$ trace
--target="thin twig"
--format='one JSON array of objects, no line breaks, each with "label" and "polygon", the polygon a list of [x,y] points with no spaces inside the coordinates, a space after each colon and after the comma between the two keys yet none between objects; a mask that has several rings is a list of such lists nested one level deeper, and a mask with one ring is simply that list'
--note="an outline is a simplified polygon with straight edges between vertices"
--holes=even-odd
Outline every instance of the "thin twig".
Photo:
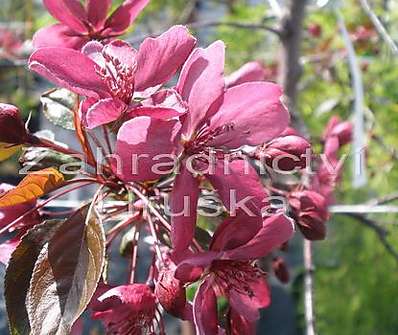
[{"label": "thin twig", "polygon": [[389,34],[384,26],[378,17],[374,12],[369,4],[367,0],[360,0],[361,5],[364,10],[373,24],[377,31],[381,37],[390,48],[394,54],[394,55],[398,56],[398,47],[395,42]]},{"label": "thin twig", "polygon": [[382,244],[386,250],[395,260],[398,264],[398,252],[389,242],[387,238],[388,234],[388,231],[382,227],[375,221],[363,215],[356,213],[347,213],[344,215],[351,217],[355,219],[360,223],[366,226],[374,231]]},{"label": "thin twig", "polygon": [[[211,20],[209,21],[197,22],[186,24],[186,26],[192,29],[198,29],[207,28],[211,27],[224,26],[242,29],[255,30],[261,30],[270,32],[275,34],[279,36],[281,33],[279,30],[264,24],[256,24],[240,22],[230,22],[215,20]],[[141,41],[148,37],[155,37],[160,35],[164,31],[161,31],[150,34],[147,34],[132,38],[127,41],[133,44]]]},{"label": "thin twig", "polygon": [[315,335],[315,321],[313,287],[313,272],[314,272],[312,256],[312,245],[311,241],[304,239],[303,246],[304,270],[304,301],[305,309],[306,331],[306,335]]}]

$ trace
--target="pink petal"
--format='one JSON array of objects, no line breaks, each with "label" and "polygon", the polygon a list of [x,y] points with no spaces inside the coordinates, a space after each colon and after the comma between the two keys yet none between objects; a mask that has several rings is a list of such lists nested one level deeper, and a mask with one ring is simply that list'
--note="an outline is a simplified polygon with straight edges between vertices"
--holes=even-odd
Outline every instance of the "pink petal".
[{"label": "pink petal", "polygon": [[108,10],[109,10],[112,4],[112,0],[88,0],[87,3],[87,7],[88,19],[91,24],[96,28],[101,28],[104,24],[107,17]]},{"label": "pink petal", "polygon": [[252,322],[256,321],[259,317],[258,309],[268,307],[271,301],[269,288],[267,283],[265,277],[253,277],[248,282],[244,283],[249,286],[254,295],[249,295],[245,292],[238,291],[233,289],[229,291],[228,298],[230,304],[232,308],[240,315],[248,321]]},{"label": "pink petal", "polygon": [[144,116],[149,116],[153,118],[164,120],[168,120],[181,116],[180,112],[174,109],[154,106],[142,106],[131,110],[131,111],[128,115],[128,117]]},{"label": "pink petal", "polygon": [[205,269],[205,268],[209,267],[213,260],[217,259],[221,253],[217,252],[210,251],[210,252],[197,253],[189,256],[178,264],[175,273],[175,277],[183,283],[195,282],[201,277]]},{"label": "pink petal", "polygon": [[174,163],[172,159],[174,156],[172,154],[175,147],[174,143],[175,137],[180,127],[180,123],[176,120],[165,121],[144,116],[140,116],[128,121],[123,124],[118,133],[115,153],[117,161],[113,163],[113,168],[116,174],[124,181],[144,181],[155,180],[168,174],[164,169],[155,170],[155,164],[169,165],[165,170],[170,170]]},{"label": "pink petal", "polygon": [[197,206],[199,195],[199,183],[197,179],[193,177],[191,173],[183,167],[175,179],[173,189],[170,196],[170,207],[172,215],[172,227],[171,236],[174,252],[180,252],[188,249],[194,236],[196,224],[197,210]]},{"label": "pink petal", "polygon": [[124,103],[115,99],[110,98],[106,99],[100,100],[91,106],[87,111],[86,118],[85,117],[87,129],[93,129],[101,125],[104,125],[119,119],[127,107]]},{"label": "pink petal", "polygon": [[195,46],[196,40],[189,32],[186,27],[180,26],[175,26],[156,38],[146,38],[140,47],[138,54],[138,68],[136,76],[136,91],[143,91],[149,87],[153,87],[166,82],[171,79],[178,69],[182,66],[192,50]]},{"label": "pink petal", "polygon": [[256,333],[256,322],[251,322],[238,313],[233,309],[231,307],[230,318],[230,323],[231,335],[239,335],[243,334],[248,335],[255,335]]},{"label": "pink petal", "polygon": [[224,220],[217,228],[214,234],[210,245],[210,249],[214,251],[229,250],[234,249],[243,245],[244,245],[254,237],[258,232],[262,225],[262,220],[261,216],[256,216],[254,217],[246,215],[243,211],[239,211],[236,217],[229,217]]},{"label": "pink petal", "polygon": [[280,246],[291,238],[294,232],[294,228],[292,220],[287,217],[283,214],[275,214],[265,219],[262,227],[256,235],[249,241],[246,244],[234,249],[223,252],[222,259],[237,260],[251,260],[263,257],[268,254],[274,249]]},{"label": "pink petal", "polygon": [[128,69],[135,70],[137,63],[137,51],[128,43],[121,40],[115,40],[107,44],[103,49],[103,53],[119,61],[121,66]]},{"label": "pink petal", "polygon": [[56,24],[43,28],[36,32],[33,38],[33,45],[35,49],[47,47],[56,47],[71,48],[76,50],[80,50],[82,46],[86,43],[88,39],[82,36],[79,36],[67,26],[62,24]]},{"label": "pink petal", "polygon": [[81,33],[87,33],[87,27],[83,24],[87,19],[87,15],[84,8],[81,3],[77,0],[43,0],[44,4],[52,16],[62,23],[68,26],[75,31]]},{"label": "pink petal", "polygon": [[96,72],[97,64],[92,60],[78,51],[65,48],[51,48],[38,49],[31,56],[29,60],[29,69],[41,75],[55,84],[68,89],[80,95],[98,98],[99,97],[105,97],[108,95],[106,85]]},{"label": "pink petal", "polygon": [[225,146],[228,148],[237,148],[243,145],[258,145],[268,141],[279,135],[288,125],[289,121],[289,114],[281,101],[282,92],[280,86],[271,83],[259,82],[252,82],[233,87],[227,90],[224,96],[223,103],[217,112],[210,121],[210,125],[211,129],[228,126],[224,133],[216,137],[212,144],[214,146]]},{"label": "pink petal", "polygon": [[222,96],[225,87],[223,78],[225,54],[225,44],[221,41],[217,41],[212,44],[206,49],[198,48],[194,50],[188,59],[183,68],[176,88],[184,100],[188,103],[189,109],[189,113],[187,117],[186,124],[184,125],[187,137],[190,137],[200,123],[206,120],[206,114],[209,110],[212,104]]},{"label": "pink petal", "polygon": [[105,25],[113,35],[120,35],[124,33],[134,21],[135,19],[149,2],[149,0],[126,0],[123,4],[116,9],[113,13],[106,21]]},{"label": "pink petal", "polygon": [[229,161],[223,160],[216,163],[214,172],[210,171],[210,173],[206,174],[206,178],[210,181],[215,190],[216,190],[227,209],[232,215],[236,215],[236,211],[240,208],[237,206],[242,205],[241,209],[248,210],[246,214],[255,216],[261,213],[261,210],[265,203],[267,196],[257,173],[251,165],[249,161],[240,159],[235,159],[237,160]]},{"label": "pink petal", "polygon": [[245,64],[239,69],[231,74],[225,79],[227,87],[231,87],[239,85],[246,82],[259,81],[264,81],[266,74],[266,72],[263,66],[259,62],[253,61],[255,62],[250,62]]},{"label": "pink petal", "polygon": [[196,329],[196,333],[202,335],[217,335],[218,333],[217,303],[217,299],[214,291],[210,282],[206,281],[201,284],[196,293],[194,300],[193,312],[194,316],[194,322]]},{"label": "pink petal", "polygon": [[173,89],[164,89],[152,95],[147,99],[142,102],[142,105],[147,106],[153,106],[171,108],[177,111],[180,115],[184,114],[188,111],[188,107],[186,103],[182,99],[180,95]]}]

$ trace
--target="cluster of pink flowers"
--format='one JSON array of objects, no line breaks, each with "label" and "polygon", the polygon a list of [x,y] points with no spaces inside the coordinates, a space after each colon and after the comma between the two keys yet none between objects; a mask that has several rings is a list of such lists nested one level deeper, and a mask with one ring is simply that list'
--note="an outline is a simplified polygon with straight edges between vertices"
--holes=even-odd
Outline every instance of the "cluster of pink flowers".
[{"label": "cluster of pink flowers", "polygon": [[[83,146],[82,158],[88,167],[82,173],[89,176],[92,183],[108,189],[105,195],[124,200],[130,191],[136,195],[126,219],[107,231],[107,247],[115,241],[114,236],[134,226],[134,248],[138,248],[139,230],[146,231],[152,236],[154,257],[149,272],[147,283],[136,283],[132,274],[129,283],[119,286],[111,286],[101,282],[89,306],[95,319],[102,320],[109,334],[134,334],[164,332],[161,316],[162,308],[180,319],[193,321],[198,334],[253,334],[260,309],[270,305],[270,294],[265,273],[256,264],[256,260],[272,254],[275,274],[285,283],[289,278],[283,259],[275,254],[293,236],[295,223],[307,239],[324,239],[330,200],[341,170],[331,172],[327,167],[338,165],[338,149],[350,140],[351,124],[332,120],[324,137],[326,161],[321,161],[309,183],[303,184],[300,177],[307,174],[308,163],[313,161],[309,142],[289,127],[289,114],[282,101],[282,90],[277,84],[262,81],[267,74],[258,62],[250,63],[228,77],[224,78],[225,46],[222,41],[216,41],[206,48],[200,48],[185,26],[174,26],[158,37],[145,39],[137,48],[116,37],[124,33],[149,1],[127,0],[108,17],[111,0],[87,0],[85,7],[77,0],[43,0],[49,11],[60,23],[40,30],[34,38],[35,51],[30,57],[29,68],[55,84],[78,95],[80,100],[74,116],[76,133]],[[8,148],[19,145],[49,148],[67,155],[71,153],[65,148],[30,133],[23,124],[15,107],[2,104],[0,108],[0,142],[8,144]],[[2,230],[19,230],[16,238],[4,245],[3,262],[26,231],[44,219],[40,203],[35,200],[20,205],[0,208]],[[198,216],[209,193],[220,201],[217,226],[206,231],[209,240],[198,238]],[[220,296],[228,300],[228,308],[222,316],[218,313],[217,300]],[[186,288],[193,283],[198,285],[193,301],[186,300]],[[286,199],[286,207],[275,205],[273,196],[282,196]],[[294,185],[282,181],[289,172],[298,179]],[[107,154],[100,163],[98,150],[94,153],[92,138],[96,147]],[[130,270],[134,271],[138,253],[132,252]],[[10,191],[2,186],[0,200]],[[104,132],[104,140],[98,140],[99,129]]]}]

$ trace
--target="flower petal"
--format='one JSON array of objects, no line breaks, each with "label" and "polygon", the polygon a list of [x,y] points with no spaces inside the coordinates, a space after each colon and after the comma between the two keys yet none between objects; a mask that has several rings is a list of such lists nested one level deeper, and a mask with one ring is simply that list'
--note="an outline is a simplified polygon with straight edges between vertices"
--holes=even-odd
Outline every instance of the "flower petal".
[{"label": "flower petal", "polygon": [[232,87],[247,82],[257,81],[261,81],[265,79],[266,72],[263,66],[259,62],[253,61],[255,62],[250,62],[245,64],[239,69],[231,74],[225,79],[227,87]]},{"label": "flower petal", "polygon": [[89,22],[96,28],[101,28],[104,24],[107,17],[108,10],[109,10],[112,4],[112,0],[88,0],[87,3],[87,13]]},{"label": "flower petal", "polygon": [[124,181],[142,181],[155,180],[169,173],[161,169],[157,170],[155,164],[173,166],[175,162],[171,159],[175,147],[174,140],[177,133],[180,128],[180,123],[176,120],[165,121],[145,116],[140,116],[128,121],[123,124],[118,133],[115,154],[116,162],[114,161],[113,168],[116,174]]},{"label": "flower petal", "polygon": [[68,89],[80,95],[98,98],[99,97],[105,97],[108,95],[106,86],[96,72],[97,64],[92,60],[78,51],[65,48],[43,48],[36,51],[32,54],[29,60],[29,69],[41,75],[55,84]]},{"label": "flower petal", "polygon": [[196,40],[189,32],[186,27],[180,26],[175,26],[156,38],[146,38],[140,47],[138,54],[138,67],[136,77],[136,91],[143,91],[148,88],[157,86],[168,81],[184,63],[195,45]]},{"label": "flower petal", "polygon": [[180,172],[175,179],[173,189],[170,196],[170,207],[172,215],[172,225],[171,236],[174,252],[180,252],[189,248],[190,245],[194,236],[196,224],[197,212],[197,206],[199,195],[199,183],[186,168],[182,168]]},{"label": "flower petal", "polygon": [[189,105],[189,113],[187,117],[185,128],[187,136],[190,137],[200,123],[205,121],[205,117],[212,104],[222,96],[225,88],[223,75],[224,71],[225,51],[225,44],[221,41],[216,41],[206,49],[198,48],[194,50],[188,59],[183,68],[176,88],[182,97]]},{"label": "flower petal", "polygon": [[248,321],[252,322],[256,321],[259,317],[258,309],[268,307],[271,301],[269,288],[265,278],[266,277],[254,277],[249,281],[245,283],[249,287],[253,294],[249,295],[245,292],[238,291],[233,289],[229,291],[228,295],[228,299],[231,306],[236,312]]},{"label": "flower petal", "polygon": [[175,271],[175,277],[183,283],[194,282],[198,280],[201,276],[206,267],[210,266],[213,260],[217,259],[222,253],[210,251],[206,252],[193,254],[189,256],[180,262],[179,262]]},{"label": "flower petal", "polygon": [[227,130],[212,141],[212,146],[225,146],[230,149],[239,147],[243,145],[258,145],[268,141],[279,135],[288,125],[289,121],[289,115],[287,110],[281,102],[281,98],[282,92],[280,86],[271,83],[259,82],[252,82],[236,86],[231,88],[226,91],[223,102],[217,113],[211,118],[210,123],[211,129],[229,126]]},{"label": "flower petal", "polygon": [[229,212],[234,216],[237,210],[241,209],[246,211],[248,215],[255,216],[261,213],[261,210],[265,202],[267,195],[257,173],[251,165],[249,161],[241,159],[237,159],[232,161],[220,160],[216,162],[215,168],[214,172],[210,170],[206,177],[218,193],[221,199]]},{"label": "flower petal", "polygon": [[159,107],[155,106],[142,106],[131,110],[131,111],[128,115],[128,117],[144,116],[149,116],[153,118],[164,120],[169,120],[181,116],[181,113],[176,110],[172,108]]},{"label": "flower petal", "polygon": [[217,303],[216,295],[211,285],[208,281],[204,281],[200,286],[197,291],[194,300],[193,312],[194,318],[194,322],[196,329],[196,334],[207,335],[217,335],[218,333]]},{"label": "flower petal", "polygon": [[87,20],[87,15],[85,10],[80,1],[76,0],[43,0],[44,4],[52,16],[62,23],[68,26],[76,32],[83,33],[87,32],[87,29],[83,22]]},{"label": "flower petal", "polygon": [[149,2],[151,0],[126,0],[122,5],[118,7],[106,21],[105,25],[113,35],[120,35],[124,33],[134,21],[135,19]]},{"label": "flower petal", "polygon": [[256,333],[256,322],[251,322],[238,313],[232,308],[231,307],[230,316],[230,327],[231,335],[239,335],[243,334],[248,335],[255,335]]},{"label": "flower petal", "polygon": [[254,237],[244,245],[231,250],[225,251],[221,257],[222,259],[235,260],[251,260],[263,257],[271,252],[275,248],[280,246],[291,238],[294,232],[294,226],[292,220],[280,213],[271,216],[265,219],[262,227]]},{"label": "flower petal", "polygon": [[104,125],[119,119],[127,107],[124,103],[115,99],[110,98],[106,99],[100,100],[94,104],[89,108],[88,108],[85,120],[87,128],[93,129],[101,125]]},{"label": "flower petal", "polygon": [[69,48],[77,50],[80,50],[85,43],[87,42],[87,38],[78,35],[67,26],[63,24],[56,24],[43,28],[37,31],[33,37],[33,45],[35,49],[43,48],[48,47],[58,47]]}]

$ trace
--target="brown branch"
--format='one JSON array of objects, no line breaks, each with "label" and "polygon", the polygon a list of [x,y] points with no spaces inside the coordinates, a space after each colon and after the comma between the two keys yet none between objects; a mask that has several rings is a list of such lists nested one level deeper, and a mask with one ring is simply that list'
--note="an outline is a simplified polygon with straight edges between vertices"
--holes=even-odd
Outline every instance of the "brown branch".
[{"label": "brown branch", "polygon": [[[230,22],[215,20],[209,20],[211,21],[195,22],[186,24],[186,26],[192,29],[200,29],[212,27],[225,26],[240,29],[257,30],[261,30],[270,32],[275,34],[279,36],[280,32],[279,30],[264,24],[258,24],[239,22]],[[129,43],[137,43],[143,40],[148,37],[155,37],[159,35],[164,32],[163,30],[158,32],[150,34],[142,35],[128,40]]]},{"label": "brown branch", "polygon": [[378,33],[385,42],[390,48],[396,57],[397,55],[398,57],[398,48],[395,42],[389,34],[379,18],[378,17],[374,12],[369,4],[367,0],[360,0],[361,5],[367,15],[372,22]]},{"label": "brown branch", "polygon": [[292,123],[303,135],[307,136],[308,132],[304,123],[300,117],[297,110],[298,83],[302,75],[302,66],[300,63],[300,58],[303,24],[307,0],[290,0],[288,4],[286,13],[282,18],[280,35],[282,46],[282,50],[280,66],[280,81],[283,86],[285,95],[287,99],[287,103],[292,117]]},{"label": "brown branch", "polygon": [[355,219],[360,223],[364,225],[374,231],[380,241],[386,250],[395,260],[398,264],[398,252],[390,243],[387,238],[389,232],[378,224],[377,222],[369,218],[364,215],[356,213],[345,213],[345,215]]},{"label": "brown branch", "polygon": [[381,205],[398,200],[398,192],[394,192],[394,193],[389,194],[376,199],[372,199],[367,202],[368,205],[376,206]]}]

